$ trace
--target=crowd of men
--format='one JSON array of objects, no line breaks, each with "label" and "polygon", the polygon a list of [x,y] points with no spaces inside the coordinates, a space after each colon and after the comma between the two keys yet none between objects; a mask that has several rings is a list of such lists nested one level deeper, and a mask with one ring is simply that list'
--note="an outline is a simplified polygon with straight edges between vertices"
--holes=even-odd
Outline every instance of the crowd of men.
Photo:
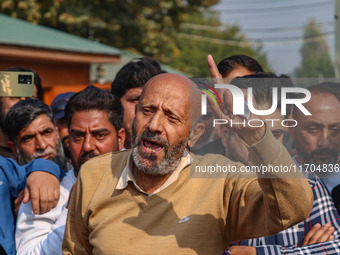
[{"label": "crowd of men", "polygon": [[[4,204],[0,221],[0,254],[246,254],[340,254],[340,219],[335,202],[340,201],[340,114],[340,84],[334,83],[311,84],[307,89],[312,97],[303,105],[311,115],[305,115],[297,106],[281,104],[281,89],[295,86],[289,77],[265,72],[257,61],[245,55],[235,55],[224,59],[217,66],[211,56],[206,59],[212,80],[191,78],[164,72],[158,62],[151,58],[136,59],[125,65],[117,74],[111,85],[111,92],[91,85],[78,93],[70,92],[58,95],[49,107],[42,100],[42,88],[39,75],[35,73],[35,90],[32,98],[0,98],[0,195]],[[229,83],[245,91],[252,87],[252,94],[241,94],[246,98],[250,97],[257,109],[265,110],[275,106],[274,111],[263,118],[252,113],[245,102],[245,115],[234,114],[232,95],[227,89],[214,89],[214,84]],[[283,168],[288,171],[258,172],[243,172],[246,166]],[[219,166],[237,170],[215,173],[199,173],[194,170]],[[202,94],[206,96],[207,114],[203,114]],[[226,125],[216,125],[214,119],[224,120]],[[263,125],[250,125],[241,123],[255,123],[263,119]],[[302,98],[299,93],[288,95],[295,99]],[[18,67],[7,70],[32,71]],[[284,120],[294,120],[297,125],[288,124]]]}]

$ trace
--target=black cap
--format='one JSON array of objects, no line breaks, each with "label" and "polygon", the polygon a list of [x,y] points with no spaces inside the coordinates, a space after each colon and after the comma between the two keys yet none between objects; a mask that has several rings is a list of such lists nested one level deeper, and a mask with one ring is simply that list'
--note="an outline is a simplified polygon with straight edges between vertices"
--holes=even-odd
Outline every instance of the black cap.
[{"label": "black cap", "polygon": [[66,93],[62,93],[56,96],[52,102],[51,107],[53,114],[54,118],[56,119],[60,119],[64,118],[64,112],[66,105],[69,100],[75,93],[73,92],[68,92]]}]

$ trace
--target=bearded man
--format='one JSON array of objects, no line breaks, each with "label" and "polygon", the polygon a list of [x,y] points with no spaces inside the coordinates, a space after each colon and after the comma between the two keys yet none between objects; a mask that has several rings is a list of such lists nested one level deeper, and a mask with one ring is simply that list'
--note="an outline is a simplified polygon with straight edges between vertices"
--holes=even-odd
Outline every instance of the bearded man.
[{"label": "bearded man", "polygon": [[293,158],[297,165],[301,168],[318,175],[326,185],[330,193],[340,182],[338,168],[338,158],[340,154],[340,96],[335,86],[339,84],[325,83],[315,85],[307,88],[311,93],[311,99],[304,105],[311,115],[305,115],[297,109],[293,107],[293,117],[299,124],[295,127],[290,129],[290,134],[293,139],[297,153]]},{"label": "bearded man", "polygon": [[[123,115],[123,109],[118,98],[114,97],[111,93],[102,89],[90,86],[85,89],[75,94],[68,102],[65,109],[66,118],[70,132],[70,154],[74,168],[70,170],[60,183],[60,189],[61,197],[56,207],[48,213],[40,215],[33,215],[29,205],[22,204],[19,211],[16,234],[16,240],[17,254],[46,254],[51,255],[62,253],[61,248],[67,214],[67,205],[69,198],[70,191],[75,182],[80,167],[84,162],[93,157],[123,148],[125,132],[122,127]],[[26,116],[36,116],[27,127],[22,129],[19,133],[18,143],[22,140],[28,139],[27,143],[24,142],[18,149],[21,161],[26,158],[27,160],[37,156],[43,156],[52,160],[56,159],[53,155],[55,146],[56,134],[51,121],[51,110],[45,105],[39,105],[39,107],[31,107],[31,109],[23,110]],[[22,104],[31,106],[37,102],[23,103]],[[30,143],[35,144],[35,148],[28,148]],[[20,116],[11,116],[19,118],[20,120]],[[31,142],[29,139],[36,139]],[[97,169],[91,169],[93,172]]]},{"label": "bearded man", "polygon": [[20,101],[11,108],[10,109],[6,116],[7,131],[10,139],[9,146],[17,158],[18,161],[21,165],[26,164],[37,158],[47,159],[53,161],[62,167],[64,164],[64,154],[62,144],[60,140],[53,121],[53,117],[51,109],[41,101],[32,99]]},{"label": "bearded man", "polygon": [[[312,204],[312,193],[307,181],[301,177],[300,173],[292,179],[286,178],[257,179],[255,175],[248,175],[243,178],[236,174],[227,175],[222,178],[192,178],[190,168],[201,165],[233,165],[239,170],[242,164],[233,162],[222,156],[212,155],[201,157],[190,154],[185,147],[192,147],[204,130],[204,124],[198,122],[199,117],[201,93],[186,77],[176,74],[160,74],[150,79],[144,87],[136,109],[136,113],[133,123],[133,137],[132,150],[103,155],[86,162],[82,167],[71,198],[63,245],[63,254],[221,254],[231,241],[247,236],[255,236],[277,232],[300,221],[309,214]],[[264,164],[294,164],[287,152],[264,127],[255,129],[243,129],[238,127],[236,131],[250,147],[251,154]],[[217,69],[209,57],[212,75]],[[93,168],[97,171],[86,171]]]}]

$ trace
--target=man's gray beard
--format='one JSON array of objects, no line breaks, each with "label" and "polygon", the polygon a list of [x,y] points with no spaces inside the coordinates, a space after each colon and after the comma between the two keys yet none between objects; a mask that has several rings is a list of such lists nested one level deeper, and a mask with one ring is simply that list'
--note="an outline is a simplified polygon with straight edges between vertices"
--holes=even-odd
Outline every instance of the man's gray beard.
[{"label": "man's gray beard", "polygon": [[[35,159],[39,157],[39,155],[43,155],[46,154],[46,150],[50,150],[51,148],[52,147],[48,147],[43,151],[34,154],[32,160],[31,158],[28,154],[23,151],[17,146],[16,145],[17,151],[19,164],[24,165],[29,163]],[[52,159],[50,160],[61,166],[64,170],[65,168],[65,158],[62,143],[59,137],[58,137],[56,149],[56,156]]]},{"label": "man's gray beard", "polygon": [[132,135],[132,153],[133,161],[137,168],[139,170],[149,175],[158,176],[163,176],[168,174],[176,169],[179,164],[184,152],[189,137],[175,144],[174,145],[171,151],[169,151],[169,147],[167,142],[165,140],[154,134],[153,136],[160,140],[161,140],[165,154],[158,164],[154,163],[149,166],[143,163],[141,157],[145,160],[146,158],[150,162],[156,159],[156,155],[151,155],[140,150],[140,155],[138,149],[140,144],[143,137],[144,132],[136,139],[136,132],[133,126]]}]

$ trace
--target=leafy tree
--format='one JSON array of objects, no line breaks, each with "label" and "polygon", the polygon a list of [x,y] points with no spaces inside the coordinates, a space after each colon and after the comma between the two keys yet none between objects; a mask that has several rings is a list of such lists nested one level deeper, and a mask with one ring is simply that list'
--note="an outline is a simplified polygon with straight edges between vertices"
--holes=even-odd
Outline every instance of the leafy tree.
[{"label": "leafy tree", "polygon": [[[205,59],[208,54],[212,54],[217,62],[233,54],[245,54],[254,57],[266,67],[267,63],[266,57],[261,51],[260,47],[254,48],[247,44],[244,37],[237,26],[221,26],[218,15],[205,12],[208,8],[219,2],[218,0],[92,0],[1,0],[1,9],[3,13],[35,23],[51,27],[120,48],[131,50],[144,55],[153,57],[165,64],[169,64],[183,71],[196,76],[207,76],[208,72]],[[183,22],[223,27],[221,31],[200,31],[182,27]],[[232,45],[226,45],[216,40],[233,40]],[[196,37],[204,35],[204,38]]]},{"label": "leafy tree", "polygon": [[185,1],[179,0],[76,0],[44,0],[40,1],[32,0],[23,0],[19,1],[7,0],[3,0],[1,4],[2,12],[34,23],[45,25],[108,44],[127,49],[132,48],[145,55],[152,56],[162,60],[164,52],[172,48],[174,43],[173,38],[176,31],[181,21],[181,15],[188,12],[195,12],[198,7],[206,7],[217,3],[220,0],[189,0]]},{"label": "leafy tree", "polygon": [[295,73],[297,77],[312,78],[321,77],[319,76],[331,78],[335,76],[334,68],[327,43],[325,37],[324,37],[320,28],[312,18],[304,27],[304,42],[300,50],[301,55],[302,59],[301,63],[299,67],[295,69]]},{"label": "leafy tree", "polygon": [[36,24],[42,24],[47,25],[52,24],[56,25],[58,22],[58,12],[60,5],[64,0],[46,0],[42,1],[30,0],[2,0],[0,5],[1,13],[5,14],[10,15],[15,18],[23,19]]},{"label": "leafy tree", "polygon": [[[228,56],[239,54],[247,55],[252,57],[259,61],[265,70],[270,71],[270,70],[266,56],[262,51],[262,47],[254,47],[247,41],[245,36],[240,32],[240,28],[236,25],[230,26],[226,25],[222,25],[217,14],[204,11],[186,15],[183,19],[183,25],[177,34],[177,47],[172,55],[170,64],[183,71],[197,77],[209,77],[210,75],[205,59],[208,54],[212,54],[215,60],[216,64]],[[201,29],[198,25],[198,29],[193,29],[193,27],[185,26],[187,23],[192,24],[201,24]]]}]

